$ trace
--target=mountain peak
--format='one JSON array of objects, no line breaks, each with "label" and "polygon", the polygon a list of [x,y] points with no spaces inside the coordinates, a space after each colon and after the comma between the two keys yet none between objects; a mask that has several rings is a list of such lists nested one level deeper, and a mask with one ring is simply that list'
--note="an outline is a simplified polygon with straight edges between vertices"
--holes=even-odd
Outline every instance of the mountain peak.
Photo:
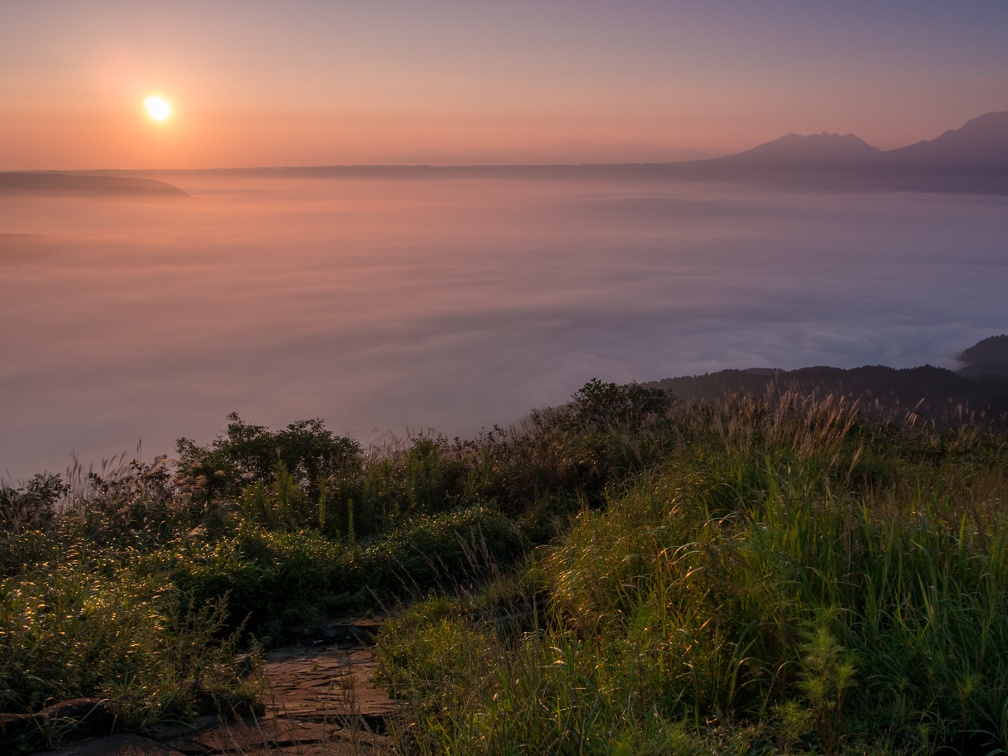
[{"label": "mountain peak", "polygon": [[987,113],[965,123],[961,128],[947,131],[934,139],[922,141],[906,147],[886,152],[885,156],[889,159],[901,162],[915,162],[937,164],[981,165],[1008,164],[1008,111]]},{"label": "mountain peak", "polygon": [[826,131],[803,136],[794,132],[744,152],[719,158],[670,165],[670,170],[680,177],[739,182],[754,182],[789,188],[815,188],[850,191],[878,190],[970,193],[1008,196],[1008,112],[991,112],[971,120],[958,129],[948,131],[935,139],[884,153],[853,134],[839,134]]},{"label": "mountain peak", "polygon": [[804,135],[790,133],[773,141],[765,143],[733,157],[751,163],[824,163],[873,161],[882,154],[878,149],[869,145],[854,134],[841,134],[825,131],[816,134]]}]

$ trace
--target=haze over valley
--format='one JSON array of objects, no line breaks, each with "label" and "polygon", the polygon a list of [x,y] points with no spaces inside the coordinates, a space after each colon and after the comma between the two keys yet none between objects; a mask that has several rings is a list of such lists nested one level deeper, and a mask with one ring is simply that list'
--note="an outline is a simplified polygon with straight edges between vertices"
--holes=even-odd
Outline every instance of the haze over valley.
[{"label": "haze over valley", "polygon": [[564,402],[586,380],[643,381],[743,367],[954,365],[957,353],[984,337],[1004,331],[1003,283],[1007,278],[1008,197],[938,193],[799,191],[626,172],[346,170],[305,177],[307,172],[186,172],[149,174],[189,196],[37,196],[7,193],[0,203],[0,275],[5,283],[0,456],[9,479],[67,467],[74,452],[85,465],[124,452],[169,453],[180,435],[206,441],[223,430],[228,412],[274,427],[319,416],[334,430],[365,441],[430,428],[454,436],[517,420],[536,407]]}]

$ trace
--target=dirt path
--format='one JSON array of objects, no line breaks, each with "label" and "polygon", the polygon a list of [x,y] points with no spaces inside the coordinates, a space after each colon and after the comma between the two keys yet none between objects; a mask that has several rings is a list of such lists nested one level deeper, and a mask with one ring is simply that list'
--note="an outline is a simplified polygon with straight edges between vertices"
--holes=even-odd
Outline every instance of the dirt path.
[{"label": "dirt path", "polygon": [[56,753],[66,756],[89,756],[97,754],[187,756],[269,753],[296,754],[307,756],[390,753],[390,742],[385,734],[388,717],[396,712],[396,705],[372,682],[375,664],[368,641],[378,627],[376,620],[333,621],[304,632],[305,643],[277,649],[266,655],[263,670],[265,681],[263,716],[243,721],[223,721],[215,717],[204,717],[190,724],[162,728],[147,738],[131,735],[118,735],[90,740]]},{"label": "dirt path", "polygon": [[274,650],[267,657],[263,668],[268,685],[264,698],[266,713],[261,719],[220,724],[197,737],[174,747],[189,754],[236,754],[265,751],[298,754],[370,754],[387,752],[386,718],[395,712],[396,706],[372,681],[375,663],[370,648],[347,649],[336,646],[290,647]]}]

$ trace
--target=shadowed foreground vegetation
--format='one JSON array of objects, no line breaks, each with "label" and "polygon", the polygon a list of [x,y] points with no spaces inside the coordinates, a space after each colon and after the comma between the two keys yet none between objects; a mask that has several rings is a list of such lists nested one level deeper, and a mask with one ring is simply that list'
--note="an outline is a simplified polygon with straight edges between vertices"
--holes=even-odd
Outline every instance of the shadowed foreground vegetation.
[{"label": "shadowed foreground vegetation", "polygon": [[206,711],[255,708],[256,686],[238,673],[234,653],[281,640],[287,627],[344,611],[392,610],[376,648],[383,681],[407,708],[392,730],[403,753],[444,753],[933,752],[942,748],[998,752],[1008,741],[1008,480],[1008,438],[1002,422],[936,425],[865,416],[841,400],[773,390],[762,396],[683,404],[659,389],[589,382],[564,407],[534,412],[523,429],[496,429],[467,442],[422,435],[366,449],[310,420],[275,432],[231,416],[227,433],[205,447],[182,438],[175,464],[133,462],[35,479],[0,494],[0,710],[24,713],[76,695],[107,698],[125,726],[136,729]]}]

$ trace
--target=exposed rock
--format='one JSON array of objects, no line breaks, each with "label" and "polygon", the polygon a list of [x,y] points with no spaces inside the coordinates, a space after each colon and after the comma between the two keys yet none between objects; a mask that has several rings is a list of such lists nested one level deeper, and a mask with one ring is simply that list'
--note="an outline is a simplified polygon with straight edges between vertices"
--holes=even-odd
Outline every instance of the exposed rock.
[{"label": "exposed rock", "polygon": [[[399,711],[398,705],[372,683],[375,664],[370,647],[347,648],[318,644],[312,647],[296,646],[277,649],[267,655],[263,669],[266,686],[264,701],[266,711],[263,717],[221,722],[203,733],[175,742],[175,747],[185,753],[241,754],[265,751],[298,754],[377,754],[390,752],[391,746],[386,733],[388,719]],[[344,623],[335,621],[328,626],[337,627]]]}]

